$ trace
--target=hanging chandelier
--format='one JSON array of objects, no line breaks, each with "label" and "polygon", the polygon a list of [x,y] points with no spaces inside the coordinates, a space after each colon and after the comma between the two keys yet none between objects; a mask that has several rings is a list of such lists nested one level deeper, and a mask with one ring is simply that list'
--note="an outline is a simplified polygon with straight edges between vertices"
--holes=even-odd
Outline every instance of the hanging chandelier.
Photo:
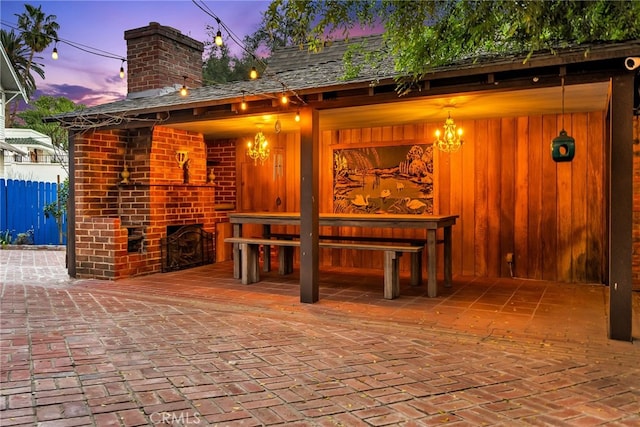
[{"label": "hanging chandelier", "polygon": [[268,146],[268,142],[262,132],[258,131],[254,138],[253,142],[249,141],[247,144],[247,154],[250,158],[254,160],[255,165],[259,160],[262,165],[270,154],[270,150]]},{"label": "hanging chandelier", "polygon": [[438,129],[435,133],[436,139],[433,144],[441,151],[446,152],[457,152],[463,143],[462,136],[463,132],[462,128],[458,128],[451,117],[449,112],[449,115],[444,124],[444,134]]}]

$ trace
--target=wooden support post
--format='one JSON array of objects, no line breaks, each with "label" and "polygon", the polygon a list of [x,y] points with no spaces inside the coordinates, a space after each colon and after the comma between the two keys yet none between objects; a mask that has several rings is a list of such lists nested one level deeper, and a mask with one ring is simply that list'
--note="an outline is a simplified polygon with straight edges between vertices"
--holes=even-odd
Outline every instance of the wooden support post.
[{"label": "wooden support post", "polygon": [[305,106],[300,112],[300,216],[300,301],[304,303],[313,303],[318,301],[319,297],[319,179],[318,173],[319,167],[319,115],[318,111]]},{"label": "wooden support post", "polygon": [[393,299],[398,297],[400,293],[399,288],[399,260],[402,254],[403,253],[392,251],[384,251],[384,298],[389,299]]},{"label": "wooden support post", "polygon": [[452,227],[448,226],[444,228],[444,275],[445,287],[452,287]]},{"label": "wooden support post", "polygon": [[427,295],[432,298],[437,296],[437,262],[436,255],[437,257],[436,244],[436,229],[428,229],[427,232],[427,242],[428,272]]},{"label": "wooden support post", "polygon": [[253,244],[241,243],[239,245],[241,254],[242,266],[242,272],[241,274],[242,284],[247,284],[254,283],[259,281],[259,245]]},{"label": "wooden support post", "polygon": [[294,248],[291,246],[280,246],[278,250],[279,267],[279,274],[284,275],[293,273],[293,260]]},{"label": "wooden support post", "polygon": [[610,226],[609,235],[609,338],[617,340],[632,341],[632,283],[633,181],[633,113],[634,73],[629,72],[612,78],[611,97],[611,133],[610,138],[611,150],[610,161],[609,222]]},{"label": "wooden support post", "polygon": [[411,255],[411,271],[410,286],[420,286],[422,283],[422,256],[423,256],[422,252],[412,252]]}]

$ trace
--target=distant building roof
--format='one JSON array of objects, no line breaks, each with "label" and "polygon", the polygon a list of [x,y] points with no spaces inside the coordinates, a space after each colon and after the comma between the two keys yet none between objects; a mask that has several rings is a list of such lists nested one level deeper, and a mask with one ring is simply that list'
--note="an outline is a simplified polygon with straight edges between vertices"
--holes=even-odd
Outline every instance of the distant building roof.
[{"label": "distant building roof", "polygon": [[4,101],[8,102],[13,100],[16,96],[20,96],[25,102],[28,102],[26,92],[20,81],[16,72],[5,50],[4,46],[0,42],[0,69],[1,89],[6,93],[11,95]]},{"label": "distant building roof", "polygon": [[5,128],[6,142],[13,145],[41,147],[49,151],[53,152],[54,148],[50,137],[46,135],[31,129],[15,128]]},{"label": "distant building roof", "polygon": [[0,150],[10,151],[23,156],[27,155],[27,153],[21,150],[6,142],[2,141],[0,141]]}]

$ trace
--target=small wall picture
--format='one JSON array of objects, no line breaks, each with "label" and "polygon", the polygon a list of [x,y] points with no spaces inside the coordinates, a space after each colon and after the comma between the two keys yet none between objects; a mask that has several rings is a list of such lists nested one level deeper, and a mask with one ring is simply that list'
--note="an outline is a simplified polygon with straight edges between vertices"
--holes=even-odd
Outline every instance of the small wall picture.
[{"label": "small wall picture", "polygon": [[333,151],[334,161],[334,169],[333,192],[335,213],[383,213],[429,215],[434,213],[433,153],[433,146],[425,145],[407,145],[341,149]]}]

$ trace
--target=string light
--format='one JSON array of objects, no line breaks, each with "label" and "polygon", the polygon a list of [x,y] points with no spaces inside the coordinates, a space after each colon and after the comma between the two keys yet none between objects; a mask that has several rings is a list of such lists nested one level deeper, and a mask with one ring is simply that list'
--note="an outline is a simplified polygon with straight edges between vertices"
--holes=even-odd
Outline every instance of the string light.
[{"label": "string light", "polygon": [[[92,55],[98,56],[110,59],[115,59],[123,61],[127,61],[122,56],[111,53],[97,48],[73,41],[59,38],[61,39],[55,39],[54,48],[51,55],[52,59],[57,60],[59,56],[57,48],[57,44],[65,44],[71,47]],[[2,20],[2,25],[17,31],[21,33],[23,32],[20,28],[6,21]],[[39,34],[45,35],[43,32]]]},{"label": "string light", "polygon": [[53,60],[57,60],[59,56],[58,55],[57,45],[58,41],[56,38],[55,42],[54,49],[53,47],[52,56],[51,54]]},{"label": "string light", "polygon": [[220,30],[218,30],[215,39],[215,44],[218,46],[222,46],[223,44],[222,34]]},{"label": "string light", "polygon": [[186,86],[186,82],[187,76],[183,76],[183,85],[180,91],[180,95],[185,98],[188,94],[188,90]]},{"label": "string light", "polygon": [[289,101],[287,95],[285,93],[285,86],[286,85],[282,84],[283,88],[281,98],[281,103],[284,105],[286,105],[288,102]]},{"label": "string light", "polygon": [[295,121],[298,122],[300,122],[300,112],[299,109],[296,113],[295,117]]},{"label": "string light", "polygon": [[119,75],[121,79],[124,79],[125,75],[124,64],[125,60],[123,58],[122,60],[121,66],[120,68]]},{"label": "string light", "polygon": [[[239,37],[214,14],[212,10],[208,7],[204,1],[200,0],[192,0],[193,4],[218,23],[218,27],[223,29],[228,33],[228,38],[243,50],[246,54],[250,56],[261,66],[263,70],[268,66],[251,51],[246,47]],[[250,79],[255,81],[259,76],[258,71],[255,66],[252,66],[249,75]],[[289,89],[289,92],[292,92],[294,97],[299,101],[301,105],[306,105],[307,103],[304,99],[299,96],[296,92]],[[267,73],[266,77],[279,83],[285,86],[285,84],[279,80],[275,75],[268,75]]]},{"label": "string light", "polygon": [[247,104],[245,100],[245,92],[246,91],[242,90],[242,103],[241,101],[240,107],[242,111],[246,111],[247,109]]}]

